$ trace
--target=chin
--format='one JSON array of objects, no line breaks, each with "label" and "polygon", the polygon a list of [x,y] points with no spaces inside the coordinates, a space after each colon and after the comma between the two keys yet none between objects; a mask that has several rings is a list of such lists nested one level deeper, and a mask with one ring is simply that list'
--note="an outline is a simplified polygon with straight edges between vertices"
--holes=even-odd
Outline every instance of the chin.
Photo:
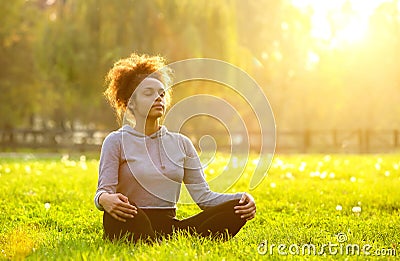
[{"label": "chin", "polygon": [[160,112],[161,113],[150,113],[147,118],[150,119],[157,119],[162,117],[163,115],[164,117],[164,114]]}]

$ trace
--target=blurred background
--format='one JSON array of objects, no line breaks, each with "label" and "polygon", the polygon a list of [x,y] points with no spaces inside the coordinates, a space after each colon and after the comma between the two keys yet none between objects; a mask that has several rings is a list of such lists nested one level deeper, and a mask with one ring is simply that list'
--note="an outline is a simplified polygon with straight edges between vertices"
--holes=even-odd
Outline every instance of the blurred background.
[{"label": "blurred background", "polygon": [[[104,76],[116,60],[133,52],[162,55],[170,62],[199,57],[221,59],[239,67],[256,80],[267,96],[275,116],[278,152],[389,152],[400,151],[400,0],[211,0],[198,1],[186,0],[17,0],[0,0],[0,150],[12,151],[22,148],[31,148],[97,150],[105,135],[118,127],[113,112],[103,98]],[[185,125],[195,140],[193,131],[217,133],[220,129],[204,116]],[[224,97],[224,88],[178,88],[175,97],[183,97],[204,91]],[[231,99],[238,111],[251,113],[244,103]],[[255,124],[248,123],[249,132],[259,133]]]}]

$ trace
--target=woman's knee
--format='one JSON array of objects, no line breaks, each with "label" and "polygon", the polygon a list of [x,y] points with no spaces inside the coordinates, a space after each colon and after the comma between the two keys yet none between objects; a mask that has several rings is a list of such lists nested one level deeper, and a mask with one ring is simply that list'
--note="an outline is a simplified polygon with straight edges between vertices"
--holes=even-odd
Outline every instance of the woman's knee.
[{"label": "woman's knee", "polygon": [[222,211],[226,211],[232,213],[236,212],[234,208],[237,206],[243,205],[246,203],[239,203],[239,200],[237,199],[233,200],[230,200],[221,204],[217,206],[216,207],[220,209]]},{"label": "woman's knee", "polygon": [[103,219],[104,237],[112,241],[122,239],[126,239],[130,241],[136,241],[141,238],[156,237],[154,232],[150,221],[145,213],[141,210],[139,210],[135,217],[127,219],[125,223],[117,220],[110,215],[106,212],[104,212]]}]

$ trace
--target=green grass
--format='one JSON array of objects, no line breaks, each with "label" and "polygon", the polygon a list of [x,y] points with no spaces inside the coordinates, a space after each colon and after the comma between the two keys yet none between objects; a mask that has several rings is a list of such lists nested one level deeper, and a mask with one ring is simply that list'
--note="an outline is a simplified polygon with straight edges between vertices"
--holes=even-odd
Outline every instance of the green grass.
[{"label": "green grass", "polygon": [[[267,178],[254,190],[250,192],[257,202],[257,217],[246,224],[236,237],[227,242],[221,242],[176,233],[170,240],[154,245],[143,244],[111,243],[102,240],[102,213],[95,209],[92,199],[97,185],[98,162],[96,158],[63,158],[50,156],[46,157],[0,158],[0,259],[21,259],[44,260],[48,259],[73,260],[230,260],[302,259],[306,258],[318,260],[321,256],[301,252],[297,255],[291,254],[306,244],[315,244],[317,252],[326,244],[338,244],[331,252],[325,246],[325,258],[342,260],[366,258],[345,253],[347,244],[369,245],[371,255],[377,250],[387,250],[384,260],[393,258],[388,251],[395,251],[398,258],[400,249],[400,155],[276,155]],[[250,161],[246,174],[232,189],[238,191],[247,191],[250,170],[254,167]],[[182,218],[199,212],[195,205],[179,205],[178,217]],[[343,232],[348,240],[340,244],[336,236]],[[287,252],[287,256],[279,255],[278,244],[286,244],[286,249],[281,248],[281,252]],[[223,168],[224,161],[222,157],[212,169]],[[361,213],[352,212],[353,207],[361,207]],[[209,173],[211,166],[206,173],[211,176],[216,174]]]}]

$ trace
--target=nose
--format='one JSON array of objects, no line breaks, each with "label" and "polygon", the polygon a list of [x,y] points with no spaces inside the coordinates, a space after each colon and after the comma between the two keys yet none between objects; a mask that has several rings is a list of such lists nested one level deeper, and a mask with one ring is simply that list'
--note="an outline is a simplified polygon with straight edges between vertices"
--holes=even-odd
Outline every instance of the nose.
[{"label": "nose", "polygon": [[157,92],[155,101],[162,101],[163,99],[163,98],[162,94],[158,93]]}]

